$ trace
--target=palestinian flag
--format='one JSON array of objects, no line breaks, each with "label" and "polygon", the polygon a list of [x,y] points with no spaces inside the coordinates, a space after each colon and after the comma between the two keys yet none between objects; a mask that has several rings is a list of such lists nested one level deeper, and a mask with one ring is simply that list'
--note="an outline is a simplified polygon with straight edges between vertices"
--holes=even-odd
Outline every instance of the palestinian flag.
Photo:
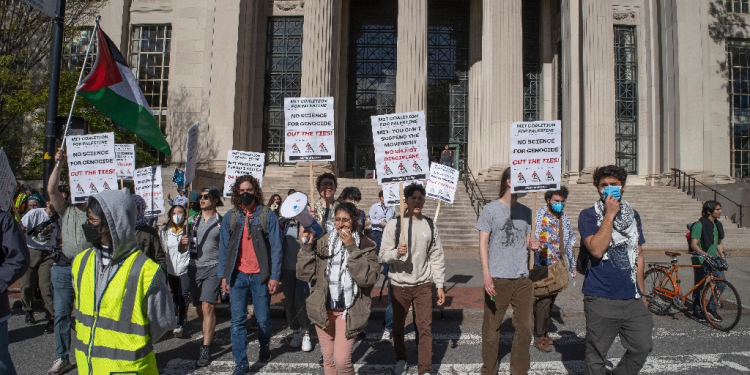
[{"label": "palestinian flag", "polygon": [[132,132],[159,151],[171,156],[171,150],[138,84],[125,59],[108,36],[101,29],[97,28],[98,55],[90,73],[78,88],[78,93],[85,98],[101,112],[123,127]]}]

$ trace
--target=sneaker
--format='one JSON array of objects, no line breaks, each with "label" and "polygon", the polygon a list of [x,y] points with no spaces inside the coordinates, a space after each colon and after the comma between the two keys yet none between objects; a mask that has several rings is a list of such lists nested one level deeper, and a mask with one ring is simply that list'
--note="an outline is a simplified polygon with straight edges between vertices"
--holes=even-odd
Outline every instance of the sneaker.
[{"label": "sneaker", "polygon": [[380,342],[391,342],[392,338],[391,330],[387,329],[385,329],[381,337]]},{"label": "sneaker", "polygon": [[52,368],[47,372],[47,375],[61,375],[75,368],[75,365],[70,363],[69,359],[57,359],[53,364]]},{"label": "sneaker", "polygon": [[540,337],[540,338],[535,339],[533,343],[534,346],[541,351],[546,352],[551,352],[552,350],[544,337]]},{"label": "sneaker", "polygon": [[314,346],[313,345],[311,341],[310,335],[306,332],[303,336],[302,341],[302,347],[301,347],[304,352],[308,352],[312,351]]},{"label": "sneaker", "polygon": [[196,366],[199,367],[204,367],[208,366],[211,362],[210,355],[210,347],[208,346],[203,346],[203,344],[200,348],[199,353],[199,357],[197,361],[196,362]]},{"label": "sneaker", "polygon": [[48,320],[48,322],[45,328],[44,333],[47,334],[54,334],[54,320]]},{"label": "sneaker", "polygon": [[394,373],[396,375],[401,375],[406,373],[407,368],[407,364],[405,360],[398,360],[395,366]]},{"label": "sneaker", "polygon": [[270,362],[271,358],[270,345],[268,344],[262,344],[260,345],[259,356],[259,362]]},{"label": "sneaker", "polygon": [[173,336],[177,338],[181,338],[183,335],[183,327],[180,325],[178,325],[173,331]]},{"label": "sneaker", "polygon": [[293,337],[289,344],[292,348],[298,348],[302,346],[302,333],[300,330],[296,330],[293,335]]},{"label": "sneaker", "polygon": [[237,365],[234,370],[233,369],[232,375],[242,375],[246,374],[250,372],[250,368],[248,366],[242,365]]},{"label": "sneaker", "polygon": [[35,324],[36,322],[34,315],[32,312],[26,312],[25,317],[25,323],[31,325],[31,324]]},{"label": "sneaker", "polygon": [[709,310],[708,309],[707,314],[711,319],[712,321],[717,322],[722,322],[723,320],[721,316],[714,310]]},{"label": "sneaker", "polygon": [[695,312],[694,310],[693,314],[693,318],[699,322],[705,322],[706,320],[706,319],[705,315],[701,312]]}]

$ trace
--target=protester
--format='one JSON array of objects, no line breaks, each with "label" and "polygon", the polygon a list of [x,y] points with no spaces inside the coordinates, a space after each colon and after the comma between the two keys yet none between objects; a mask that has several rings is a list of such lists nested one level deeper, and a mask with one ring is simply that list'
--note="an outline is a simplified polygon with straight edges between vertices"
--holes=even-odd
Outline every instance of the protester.
[{"label": "protester", "polygon": [[141,196],[133,194],[131,197],[135,203],[137,211],[135,232],[139,248],[142,252],[159,265],[164,272],[167,269],[166,256],[161,243],[158,230],[149,224],[150,219],[145,217],[146,208],[147,204]]},{"label": "protester", "polygon": [[22,224],[26,228],[27,245],[30,251],[30,265],[20,282],[22,307],[25,312],[25,323],[30,324],[36,323],[33,311],[33,304],[38,286],[44,303],[45,316],[47,324],[43,333],[50,334],[54,333],[54,323],[53,290],[51,278],[51,269],[54,262],[53,255],[57,253],[55,247],[60,245],[61,237],[60,225],[55,214],[50,207],[30,209],[22,219]]},{"label": "protester", "polygon": [[517,202],[518,195],[511,194],[510,181],[510,168],[506,168],[501,176],[500,198],[485,206],[475,226],[479,231],[479,248],[485,293],[484,317],[482,331],[482,374],[496,374],[498,370],[498,361],[500,329],[505,313],[510,304],[513,309],[513,324],[515,331],[510,357],[510,372],[514,374],[526,374],[530,367],[530,357],[529,344],[532,338],[533,322],[533,306],[534,302],[532,281],[528,277],[528,250],[536,251],[539,247],[539,242],[531,237],[531,209]]},{"label": "protester", "polygon": [[[700,219],[692,225],[690,236],[690,247],[693,253],[692,260],[692,265],[702,265],[706,257],[725,257],[725,253],[723,245],[724,231],[722,223],[718,220],[722,214],[722,209],[720,203],[714,200],[705,201],[702,207],[702,214]],[[697,288],[693,293],[693,317],[701,322],[706,320],[705,314],[709,314],[713,321],[721,322],[722,318],[718,314],[715,309],[715,302],[713,298],[708,302],[707,311],[704,312],[700,303],[700,295],[703,288]],[[707,274],[707,269],[704,267],[697,267],[692,269],[694,270],[694,280],[695,284],[699,283]],[[714,277],[721,278],[725,277],[724,271],[714,270]],[[725,284],[720,284],[719,289],[723,293]]]},{"label": "protester", "polygon": [[315,202],[311,214],[322,227],[326,233],[334,229],[333,218],[335,209],[340,203],[334,199],[337,188],[337,179],[335,175],[327,172],[317,177],[316,182],[316,187],[320,196],[319,200]]},{"label": "protester", "polygon": [[[407,355],[404,339],[404,329],[407,313],[412,303],[416,314],[415,323],[418,333],[418,374],[428,374],[432,372],[432,284],[434,280],[438,297],[437,305],[442,306],[445,299],[443,284],[445,277],[445,265],[444,254],[437,229],[430,218],[422,216],[426,193],[423,185],[418,183],[404,187],[404,198],[407,205],[407,216],[406,228],[401,228],[400,220],[393,220],[388,223],[384,230],[380,262],[389,264],[389,275],[393,288],[393,338],[396,357],[395,374],[404,374],[407,369]],[[406,243],[401,242],[401,230],[405,231]]]},{"label": "protester", "polygon": [[188,274],[188,268],[190,261],[190,254],[185,247],[180,246],[181,239],[183,235],[186,216],[186,208],[180,205],[173,205],[169,210],[167,214],[168,220],[159,233],[162,247],[166,254],[166,269],[168,276],[168,282],[171,292],[176,312],[178,317],[177,326],[173,331],[173,335],[178,338],[182,337],[184,327],[187,322],[187,313],[189,304],[190,284],[190,280]]},{"label": "protester", "polygon": [[446,145],[444,149],[441,154],[440,160],[441,164],[445,166],[452,167],[454,166],[454,161],[453,152],[449,149],[449,145]]},{"label": "protester", "polygon": [[619,336],[626,351],[617,366],[611,372],[615,374],[636,374],[641,370],[652,348],[653,318],[647,307],[648,303],[644,294],[644,261],[641,245],[645,243],[638,213],[622,198],[628,173],[621,167],[611,165],[597,168],[592,177],[601,199],[597,200],[593,207],[584,210],[579,214],[578,224],[582,245],[577,269],[585,275],[582,291],[584,295],[584,311],[586,318],[585,370],[587,374],[597,375],[606,373],[607,354],[615,338]]},{"label": "protester", "polygon": [[363,228],[363,233],[367,233],[368,231],[367,215],[364,210],[360,210],[358,207],[360,202],[362,198],[361,191],[356,187],[345,187],[342,191],[337,200],[340,203],[344,203],[346,202],[354,204],[358,209],[360,222]]},{"label": "protester", "polygon": [[216,323],[215,306],[219,298],[220,286],[220,278],[216,275],[219,261],[219,248],[222,216],[218,214],[216,207],[223,206],[221,199],[222,194],[216,187],[210,186],[202,189],[199,199],[201,214],[191,217],[188,225],[189,233],[182,235],[181,246],[189,246],[190,256],[195,262],[188,267],[189,276],[191,283],[190,291],[192,302],[202,323],[203,338],[196,363],[196,367],[205,367],[211,363],[210,354],[210,347],[215,331]]},{"label": "protester", "polygon": [[263,192],[256,179],[249,175],[239,176],[233,185],[232,196],[233,208],[224,218],[221,224],[221,239],[219,255],[218,276],[221,280],[221,289],[230,295],[232,351],[236,365],[233,374],[243,374],[249,372],[249,365],[247,357],[247,312],[248,294],[252,291],[254,312],[258,321],[259,331],[258,339],[260,346],[258,358],[259,362],[267,362],[271,360],[270,343],[272,331],[272,322],[270,314],[270,299],[279,289],[279,281],[281,277],[282,249],[277,216],[268,206],[263,206]]},{"label": "protester", "polygon": [[[573,251],[573,246],[575,242],[575,235],[569,217],[562,211],[569,193],[566,187],[562,186],[560,190],[545,192],[546,206],[538,209],[535,214],[536,228],[534,236],[540,243],[540,248],[535,252],[534,261],[536,267],[550,267],[562,260],[572,278],[577,274],[575,267],[575,257]],[[552,352],[550,346],[553,342],[548,334],[551,313],[557,294],[536,299],[534,310],[534,323],[536,338],[533,345],[538,349],[545,352]]]},{"label": "protester", "polygon": [[159,266],[139,250],[134,232],[136,212],[135,204],[127,191],[106,190],[88,198],[88,222],[83,225],[83,232],[93,247],[75,257],[72,268],[76,301],[76,351],[77,369],[80,374],[128,373],[139,374],[159,374],[153,346],[167,331],[175,327],[175,315],[164,273],[159,271]]},{"label": "protester", "polygon": [[51,271],[52,284],[54,289],[55,337],[57,359],[47,375],[58,375],[70,370],[75,366],[69,362],[69,356],[71,341],[71,313],[73,309],[74,298],[73,279],[71,264],[75,256],[91,247],[83,232],[82,225],[87,222],[87,204],[85,200],[78,201],[74,204],[66,200],[59,190],[61,167],[66,162],[66,153],[59,149],[55,157],[55,165],[48,182],[47,190],[52,206],[59,211],[62,234],[62,253],[57,261],[53,265]]},{"label": "protester", "polygon": [[273,194],[270,198],[267,205],[277,216],[277,218],[280,217],[280,211],[279,213],[281,202],[282,204],[282,199],[280,195],[278,194]]},{"label": "protester", "polygon": [[[396,213],[395,208],[385,205],[383,190],[378,193],[379,199],[379,203],[373,204],[369,211],[369,215],[372,229],[371,238],[375,241],[377,251],[380,252],[383,232],[388,222],[392,219],[396,218]],[[386,277],[386,281],[385,286],[388,290],[388,304],[385,311],[384,318],[384,331],[381,337],[381,342],[390,342],[392,338],[393,315],[392,302],[392,291],[390,279],[388,278],[389,264],[383,262],[383,273]]]},{"label": "protester", "polygon": [[46,204],[44,199],[40,194],[36,193],[30,195],[27,200],[27,213],[32,210],[46,207]]},{"label": "protester", "polygon": [[0,249],[0,374],[16,375],[16,371],[9,352],[8,321],[12,315],[8,296],[8,288],[23,276],[30,264],[30,254],[22,231],[19,225],[9,213],[4,212],[0,209]]},{"label": "protester", "polygon": [[188,210],[188,217],[191,218],[198,215],[202,212],[199,200],[200,194],[197,190],[192,190],[189,195]]},{"label": "protester", "polygon": [[167,201],[170,205],[171,206],[186,206],[188,202],[188,198],[185,195],[185,189],[178,189],[178,195],[173,200],[170,192],[167,195]]},{"label": "protester", "polygon": [[307,230],[302,235],[307,242],[298,253],[297,276],[301,281],[312,283],[312,289],[307,301],[307,312],[311,322],[315,325],[323,356],[325,375],[344,374],[355,374],[351,359],[353,344],[358,333],[364,331],[370,314],[370,293],[379,276],[380,268],[378,261],[375,243],[362,234],[362,226],[356,219],[360,213],[352,203],[342,203],[335,208],[333,221],[335,225],[335,229],[317,239]]},{"label": "protester", "polygon": [[14,199],[14,205],[15,217],[16,221],[20,223],[21,219],[28,209],[27,201],[29,196],[23,191],[19,191],[16,195]]},{"label": "protester", "polygon": [[69,189],[65,187],[61,186],[58,186],[58,190],[65,200],[69,202],[71,197],[71,194]]}]

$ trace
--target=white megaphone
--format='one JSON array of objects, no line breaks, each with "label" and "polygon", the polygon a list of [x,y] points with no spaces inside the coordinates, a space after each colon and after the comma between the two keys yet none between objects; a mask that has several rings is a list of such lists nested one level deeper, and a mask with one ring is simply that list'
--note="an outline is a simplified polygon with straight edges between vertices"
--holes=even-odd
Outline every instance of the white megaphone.
[{"label": "white megaphone", "polygon": [[321,237],[324,233],[324,231],[320,224],[311,215],[307,208],[308,199],[307,195],[301,192],[297,192],[288,196],[281,205],[280,210],[281,216],[287,219],[296,219],[304,228],[312,231],[315,239]]}]

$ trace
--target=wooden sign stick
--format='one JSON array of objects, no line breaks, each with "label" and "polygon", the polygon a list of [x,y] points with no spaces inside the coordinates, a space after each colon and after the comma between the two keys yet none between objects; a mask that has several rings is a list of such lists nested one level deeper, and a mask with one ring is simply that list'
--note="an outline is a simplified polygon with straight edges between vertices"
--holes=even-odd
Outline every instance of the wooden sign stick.
[{"label": "wooden sign stick", "polygon": [[[404,207],[405,205],[403,201],[403,183],[399,183],[399,191],[400,213],[400,218],[401,228],[400,243],[402,243],[406,244],[406,237],[405,220],[404,215],[405,217]],[[408,249],[408,245],[407,243],[407,247]]]},{"label": "wooden sign stick", "polygon": [[[533,207],[531,221],[532,226],[531,235],[531,240],[535,239],[536,234],[536,220],[535,216],[537,208],[537,194],[538,193],[534,192],[533,199]],[[534,269],[534,253],[530,251],[529,259],[530,257],[529,264],[529,268],[530,270]]]},{"label": "wooden sign stick", "polygon": [[310,196],[310,205],[311,209],[314,209],[315,205],[314,205],[316,197],[315,192],[314,180],[313,171],[313,161],[309,162],[309,178],[311,195]]},{"label": "wooden sign stick", "polygon": [[437,223],[439,212],[440,212],[441,204],[442,201],[440,200],[438,200],[437,206],[434,218],[433,219],[433,223]]}]

